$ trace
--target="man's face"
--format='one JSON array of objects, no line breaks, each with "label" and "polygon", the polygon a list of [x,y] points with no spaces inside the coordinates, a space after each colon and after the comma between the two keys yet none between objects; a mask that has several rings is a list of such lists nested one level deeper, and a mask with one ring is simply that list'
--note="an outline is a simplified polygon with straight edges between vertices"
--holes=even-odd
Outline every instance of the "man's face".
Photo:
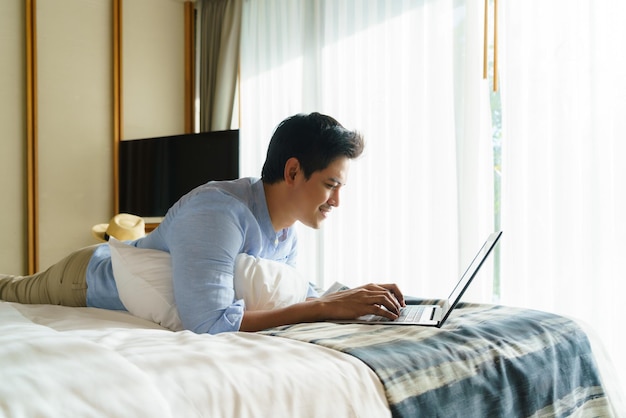
[{"label": "man's face", "polygon": [[339,196],[341,187],[346,184],[350,161],[347,157],[340,157],[333,161],[326,169],[314,172],[307,181],[301,171],[299,175],[296,199],[297,213],[297,217],[300,222],[312,228],[318,229],[334,207],[339,206],[340,200]]}]

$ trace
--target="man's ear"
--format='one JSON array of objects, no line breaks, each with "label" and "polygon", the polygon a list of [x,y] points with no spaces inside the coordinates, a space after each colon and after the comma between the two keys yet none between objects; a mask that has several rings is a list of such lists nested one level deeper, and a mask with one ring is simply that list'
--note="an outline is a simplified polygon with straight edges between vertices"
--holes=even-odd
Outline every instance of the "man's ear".
[{"label": "man's ear", "polygon": [[284,179],[287,184],[293,184],[297,175],[300,170],[300,164],[297,158],[293,157],[288,159],[285,165],[284,172]]}]

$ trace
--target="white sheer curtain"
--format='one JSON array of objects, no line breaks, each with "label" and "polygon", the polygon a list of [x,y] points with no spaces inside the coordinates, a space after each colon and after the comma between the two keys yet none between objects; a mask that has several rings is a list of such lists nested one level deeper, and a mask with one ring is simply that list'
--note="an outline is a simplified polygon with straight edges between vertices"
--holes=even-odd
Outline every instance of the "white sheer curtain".
[{"label": "white sheer curtain", "polygon": [[[488,85],[481,80],[482,40],[482,3],[445,0],[412,1],[256,0],[244,2],[242,43],[241,98],[242,175],[259,175],[272,128],[282,119],[294,113],[316,111],[334,116],[345,126],[363,132],[367,142],[365,156],[354,162],[340,204],[320,232],[301,228],[299,266],[313,281],[326,286],[337,280],[353,286],[372,281],[397,281],[408,294],[438,297],[445,296],[488,233],[493,230],[493,169],[489,121]],[[474,290],[474,299],[491,300],[492,282],[488,268]]]},{"label": "white sheer curtain", "polygon": [[502,223],[506,236],[502,243],[502,302],[570,315],[591,323],[609,349],[619,375],[626,376],[626,336],[624,332],[626,279],[626,116],[626,25],[626,3],[622,0],[549,0],[503,1],[501,70],[503,104]]},{"label": "white sheer curtain", "polygon": [[[349,285],[381,280],[398,282],[408,295],[444,296],[486,235],[493,230],[493,163],[488,85],[482,78],[482,0],[244,0],[241,79],[241,175],[259,175],[269,137],[278,122],[293,113],[318,111],[332,115],[349,128],[361,130],[367,141],[366,154],[354,163],[340,205],[321,231],[301,230],[300,270],[325,287],[337,279]],[[626,287],[626,139],[626,25],[626,3],[622,0],[514,0],[500,3],[500,71],[503,123],[502,199],[501,302],[570,315],[594,324],[622,376],[626,375],[624,322],[626,306],[622,301]],[[488,269],[482,273],[468,298],[475,301],[492,301],[492,278]]]}]

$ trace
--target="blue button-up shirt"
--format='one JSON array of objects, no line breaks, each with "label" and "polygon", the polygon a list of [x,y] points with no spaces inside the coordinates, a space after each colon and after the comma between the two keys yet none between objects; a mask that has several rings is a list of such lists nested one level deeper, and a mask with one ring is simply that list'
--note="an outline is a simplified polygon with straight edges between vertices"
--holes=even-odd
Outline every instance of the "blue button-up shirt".
[{"label": "blue button-up shirt", "polygon": [[[228,331],[237,331],[240,327],[245,305],[242,300],[236,300],[233,277],[235,257],[241,253],[295,265],[297,240],[293,226],[275,233],[268,211],[262,182],[258,179],[245,178],[227,182],[210,182],[195,189],[180,199],[168,212],[159,227],[145,237],[130,243],[138,247],[155,249],[171,253],[174,296],[181,320],[186,329],[199,333],[216,333]],[[102,244],[94,253],[87,270],[87,306],[109,309],[125,309],[119,297],[113,274],[108,244]],[[307,296],[318,296],[311,285]]]}]

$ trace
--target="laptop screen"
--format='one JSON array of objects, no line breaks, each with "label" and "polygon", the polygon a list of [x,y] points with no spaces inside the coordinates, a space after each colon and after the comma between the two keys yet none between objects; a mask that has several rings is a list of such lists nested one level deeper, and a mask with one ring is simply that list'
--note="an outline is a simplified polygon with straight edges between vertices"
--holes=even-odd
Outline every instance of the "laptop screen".
[{"label": "laptop screen", "polygon": [[503,231],[499,231],[491,234],[487,239],[479,251],[476,255],[467,269],[460,279],[448,298],[447,303],[444,307],[446,310],[442,322],[446,319],[449,314],[459,301],[465,291],[488,256],[498,241]]}]

